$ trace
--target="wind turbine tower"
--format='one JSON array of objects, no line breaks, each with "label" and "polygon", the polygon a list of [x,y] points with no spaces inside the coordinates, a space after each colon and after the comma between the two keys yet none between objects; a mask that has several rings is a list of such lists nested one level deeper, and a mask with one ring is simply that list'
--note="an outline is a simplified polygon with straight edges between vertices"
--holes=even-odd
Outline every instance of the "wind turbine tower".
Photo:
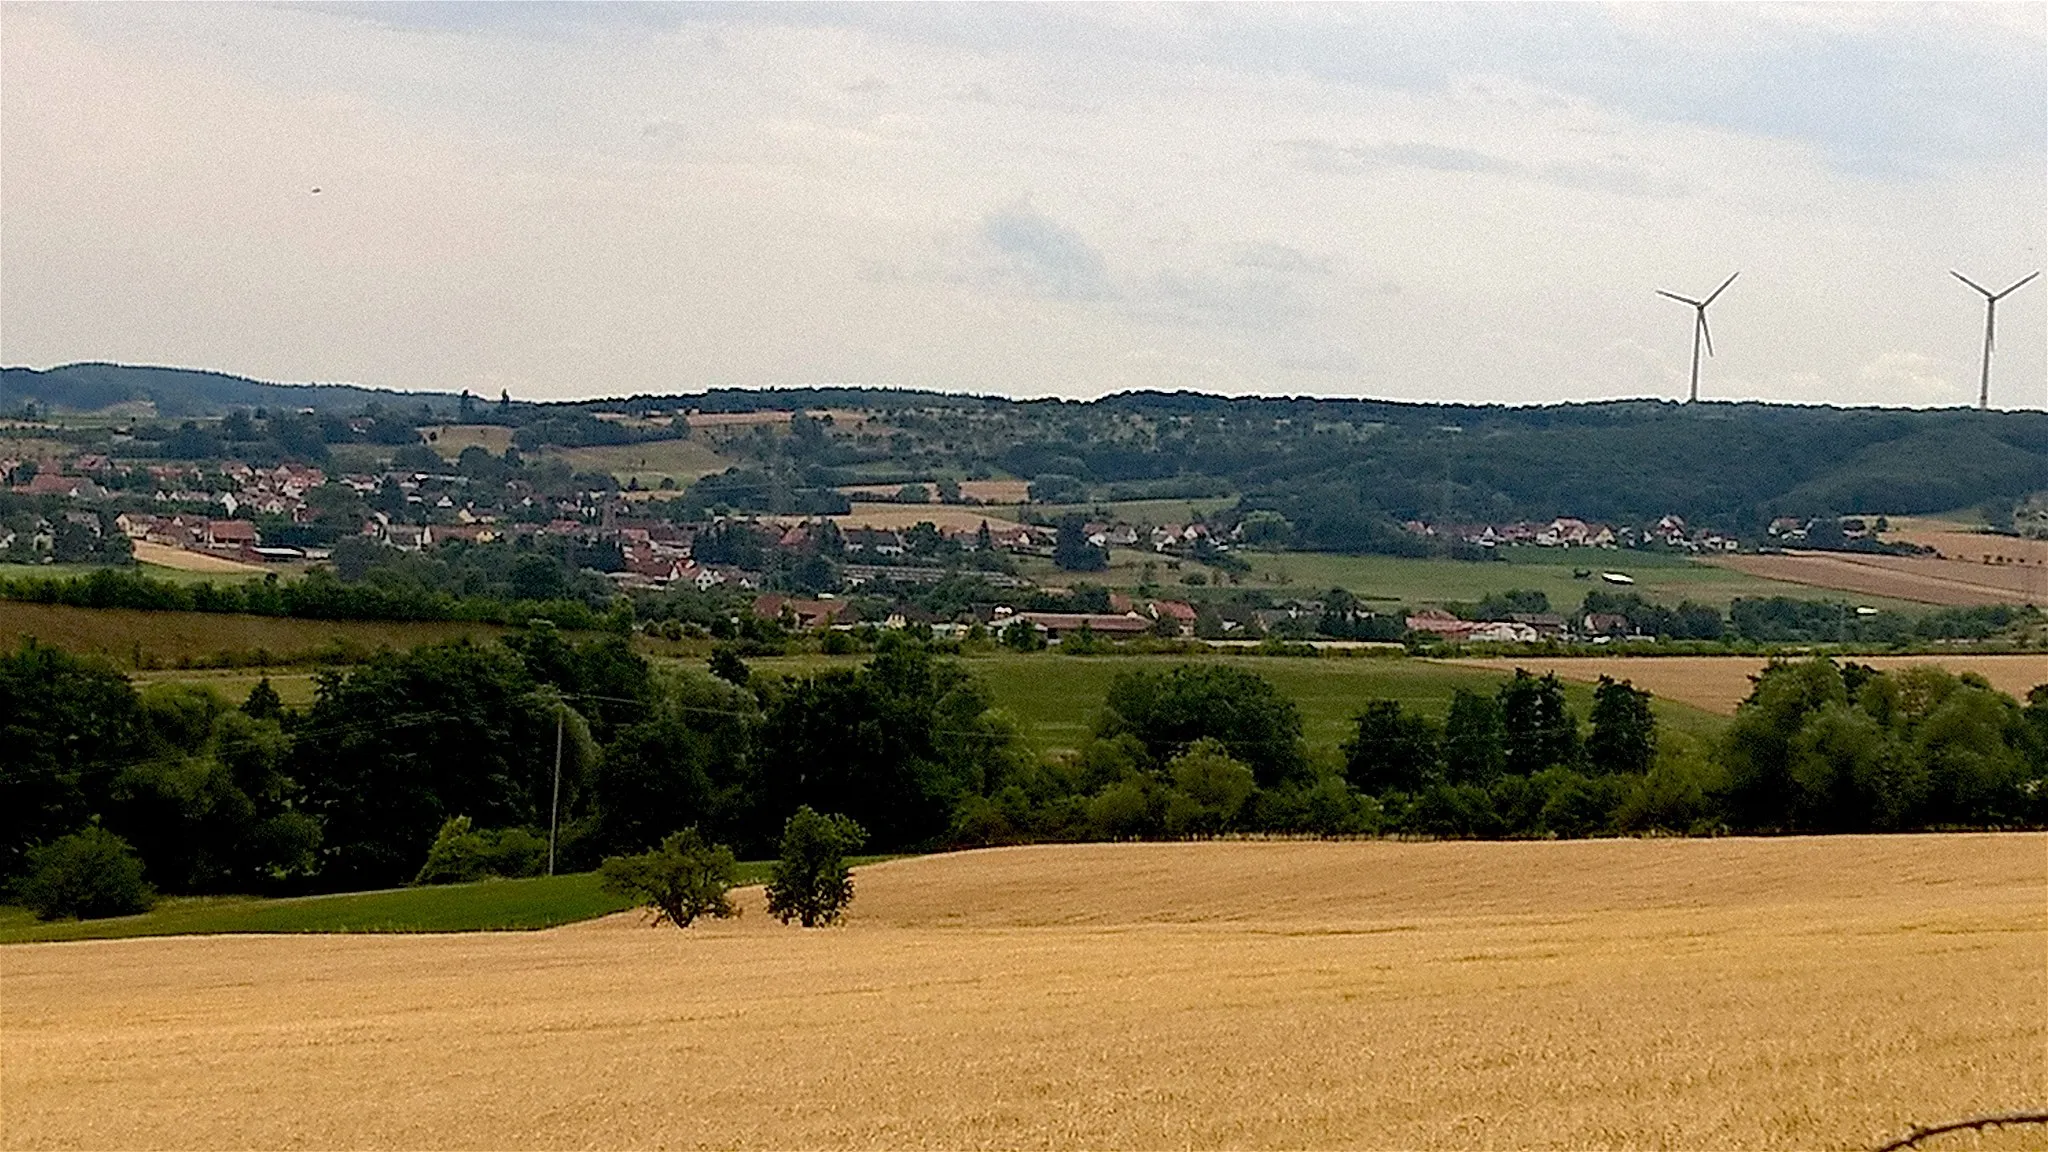
[{"label": "wind turbine tower", "polygon": [[1972,281],[1958,272],[1951,270],[1951,274],[1985,297],[1987,306],[1979,406],[1980,410],[1988,409],[1988,394],[1995,322],[1995,309],[1998,301],[2042,274],[2038,270],[2016,282],[2000,292],[1994,293]]},{"label": "wind turbine tower", "polygon": [[1709,356],[1713,355],[1711,336],[1706,314],[1708,306],[1723,293],[1739,274],[1739,270],[1703,300],[1696,300],[1658,289],[1658,294],[1694,307],[1696,311],[1690,392],[1688,402],[1697,402],[1699,395],[1699,373],[1702,341]]}]

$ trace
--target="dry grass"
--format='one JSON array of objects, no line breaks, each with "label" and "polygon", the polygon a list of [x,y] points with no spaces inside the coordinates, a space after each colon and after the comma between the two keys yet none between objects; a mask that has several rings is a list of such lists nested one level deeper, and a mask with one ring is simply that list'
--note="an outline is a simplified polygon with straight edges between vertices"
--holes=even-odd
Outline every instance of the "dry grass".
[{"label": "dry grass", "polygon": [[176,547],[147,541],[131,541],[135,559],[139,562],[177,570],[203,573],[243,575],[259,574],[269,570],[260,565],[250,564],[219,556],[199,553]]},{"label": "dry grass", "polygon": [[687,416],[686,423],[692,429],[703,429],[733,427],[778,426],[787,425],[793,420],[794,412],[784,410],[761,410],[748,412],[712,413],[694,413]]},{"label": "dry grass", "polygon": [[189,938],[9,947],[0,951],[0,1084],[6,1103],[0,1136],[9,1147],[1535,1147],[1864,1148],[1916,1122],[2038,1102],[2048,1087],[2048,837],[1928,837],[1493,844],[1263,843],[1044,847],[891,862],[863,870],[851,925],[808,934],[767,921],[752,890],[741,922],[657,931],[622,917],[541,933],[399,938]]},{"label": "dry grass", "polygon": [[[1668,656],[1660,657],[1537,657],[1470,659],[1446,662],[1506,671],[1520,666],[1536,673],[1554,672],[1562,679],[1591,683],[1604,675],[1627,680],[1659,696],[1723,715],[1732,715],[1753,688],[1750,678],[1768,664],[1767,658],[1744,656]],[[1842,658],[1888,671],[1919,665],[1936,665],[1955,673],[1974,672],[1985,677],[1997,688],[2023,701],[2029,688],[2048,683],[2048,655],[1993,655],[1857,656]]]},{"label": "dry grass", "polygon": [[1936,605],[1961,606],[2030,602],[2048,607],[2048,567],[2038,562],[1990,564],[1972,560],[1837,553],[1800,552],[1783,554],[1723,556],[1711,562],[1752,576],[1879,597]]}]

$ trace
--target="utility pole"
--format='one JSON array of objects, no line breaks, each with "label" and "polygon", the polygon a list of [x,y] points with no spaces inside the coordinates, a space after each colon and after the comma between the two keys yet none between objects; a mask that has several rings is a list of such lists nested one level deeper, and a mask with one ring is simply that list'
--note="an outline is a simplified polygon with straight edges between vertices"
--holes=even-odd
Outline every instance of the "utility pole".
[{"label": "utility pole", "polygon": [[553,876],[555,872],[556,843],[559,808],[559,799],[563,742],[563,706],[558,704],[553,783],[551,809],[547,875]]}]

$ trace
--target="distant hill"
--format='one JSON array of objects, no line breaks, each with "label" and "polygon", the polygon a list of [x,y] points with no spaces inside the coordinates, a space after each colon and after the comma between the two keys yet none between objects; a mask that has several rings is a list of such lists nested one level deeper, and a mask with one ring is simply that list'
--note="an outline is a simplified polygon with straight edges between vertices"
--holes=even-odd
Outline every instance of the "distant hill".
[{"label": "distant hill", "polygon": [[14,410],[29,400],[49,410],[90,413],[141,400],[153,404],[159,416],[184,417],[219,415],[238,408],[311,408],[324,411],[359,411],[372,400],[387,406],[426,404],[437,413],[455,410],[458,398],[450,393],[389,391],[349,385],[268,383],[221,373],[187,369],[80,362],[40,371],[26,368],[0,368],[0,410]]}]

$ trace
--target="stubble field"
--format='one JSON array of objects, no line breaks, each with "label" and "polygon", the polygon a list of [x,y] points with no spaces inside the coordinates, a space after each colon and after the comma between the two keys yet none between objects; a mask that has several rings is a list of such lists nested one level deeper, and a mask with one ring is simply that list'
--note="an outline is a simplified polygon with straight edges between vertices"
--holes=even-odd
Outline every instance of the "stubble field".
[{"label": "stubble field", "polygon": [[1760,578],[1854,593],[1880,603],[1885,599],[1933,605],[1962,606],[2025,603],[2048,606],[2048,568],[2037,562],[1986,563],[1976,560],[1821,552],[1788,552],[1783,554],[1723,556],[1712,563]]},{"label": "stubble field", "polygon": [[[1754,687],[1751,678],[1769,664],[1768,658],[1746,656],[1543,657],[1533,656],[1454,660],[1446,663],[1510,673],[1517,666],[1538,674],[1555,673],[1561,680],[1594,684],[1602,675],[1629,681],[1661,698],[1722,715],[1732,715]],[[1867,665],[1889,672],[1928,664],[1956,674],[1973,672],[1984,677],[1995,688],[2024,702],[2031,687],[2048,683],[2048,654],[1938,654],[1903,656],[1841,656],[1839,660]]]},{"label": "stubble field", "polygon": [[[411,937],[185,938],[0,948],[3,1142],[11,1147],[617,1147],[1867,1147],[1915,1123],[2038,1102],[2048,1087],[2048,836],[1982,836],[1476,844],[1238,843],[1017,848],[885,863],[862,871],[850,925],[808,933],[769,922],[752,891],[742,920],[679,931],[644,928],[629,915],[538,933]],[[2025,1147],[2013,1134],[1937,1147]]]}]

